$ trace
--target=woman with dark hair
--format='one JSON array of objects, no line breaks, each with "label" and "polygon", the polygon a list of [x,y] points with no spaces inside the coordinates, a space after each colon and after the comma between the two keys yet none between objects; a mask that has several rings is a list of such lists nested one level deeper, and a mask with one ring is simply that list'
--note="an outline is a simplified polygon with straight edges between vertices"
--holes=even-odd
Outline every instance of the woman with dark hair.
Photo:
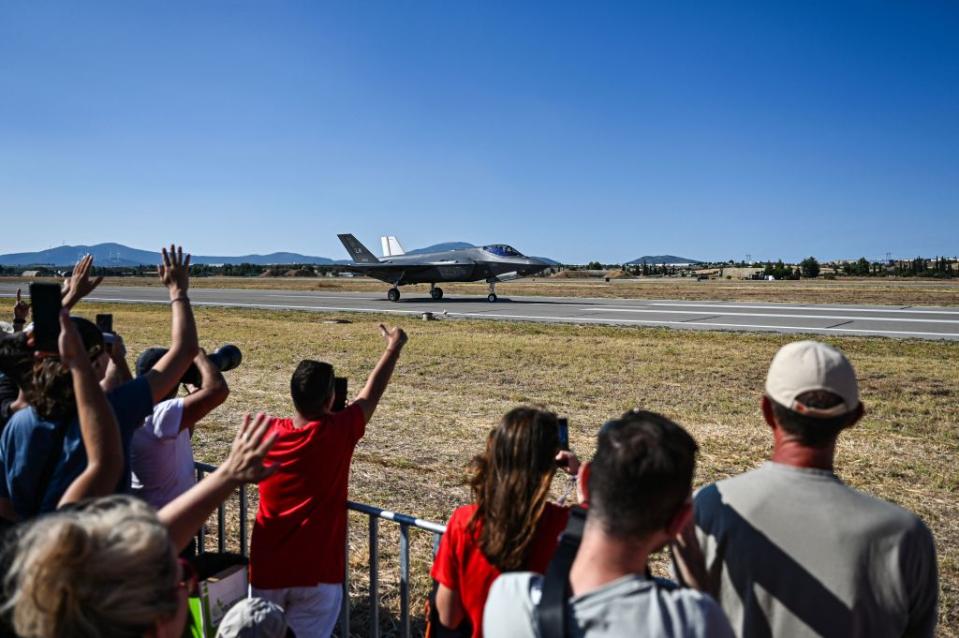
[{"label": "woman with dark hair", "polygon": [[544,572],[556,548],[558,539],[568,520],[568,508],[549,502],[548,497],[553,476],[558,465],[574,476],[580,464],[574,455],[560,449],[559,423],[554,413],[528,407],[519,407],[508,412],[489,436],[485,451],[472,460],[470,484],[474,504],[459,507],[450,518],[431,572],[432,578],[438,582],[435,605],[440,623],[445,628],[460,628],[464,620],[470,623],[473,637],[482,636],[482,614],[488,592],[494,580],[503,572],[518,570]]}]

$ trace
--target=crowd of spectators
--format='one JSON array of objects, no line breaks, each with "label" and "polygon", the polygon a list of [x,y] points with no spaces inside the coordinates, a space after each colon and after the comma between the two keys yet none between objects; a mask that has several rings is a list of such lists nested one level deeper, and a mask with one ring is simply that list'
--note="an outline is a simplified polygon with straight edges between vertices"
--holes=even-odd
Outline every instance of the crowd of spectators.
[{"label": "crowd of spectators", "polygon": [[[544,408],[516,407],[501,418],[469,466],[472,502],[453,510],[430,572],[435,584],[428,606],[429,636],[932,636],[937,623],[938,577],[933,535],[916,515],[846,486],[834,472],[836,442],[865,412],[854,368],[841,351],[816,341],[796,341],[781,348],[769,366],[760,410],[772,436],[772,456],[757,469],[692,491],[698,445],[682,426],[659,414],[637,409],[601,425],[593,458],[583,463],[562,444],[558,417]],[[24,638],[182,636],[188,621],[188,597],[196,588],[194,536],[210,515],[240,484],[257,482],[260,496],[253,531],[249,571],[251,597],[231,609],[219,626],[220,636],[330,636],[342,603],[348,484],[352,455],[388,385],[407,338],[402,329],[379,326],[386,347],[359,393],[342,410],[335,406],[335,372],[328,362],[304,359],[291,374],[292,417],[243,416],[227,458],[199,483],[195,478],[192,438],[196,426],[230,396],[225,378],[200,348],[189,296],[189,256],[175,246],[163,250],[158,275],[170,296],[171,343],[141,352],[131,373],[122,337],[70,313],[101,282],[90,277],[92,258],[81,259],[63,286],[57,352],[39,352],[29,322],[32,308],[17,293],[11,333],[0,336],[0,532],[3,536],[0,634]],[[570,477],[577,504],[551,501],[553,479],[559,470]],[[649,557],[666,548],[673,564],[671,579],[651,575]],[[190,365],[199,371],[199,384],[179,389]]]}]

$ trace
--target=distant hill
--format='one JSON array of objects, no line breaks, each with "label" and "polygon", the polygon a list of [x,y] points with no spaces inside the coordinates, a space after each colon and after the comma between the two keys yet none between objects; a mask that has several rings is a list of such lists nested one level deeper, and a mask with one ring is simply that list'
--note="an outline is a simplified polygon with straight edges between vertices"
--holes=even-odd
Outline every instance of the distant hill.
[{"label": "distant hill", "polygon": [[648,265],[675,264],[694,264],[703,263],[699,260],[695,260],[672,255],[655,255],[641,257],[626,263],[631,264],[641,264],[644,262]]},{"label": "distant hill", "polygon": [[436,244],[422,248],[407,251],[407,255],[425,254],[426,253],[441,252],[476,247],[472,244],[463,242],[447,242]]},{"label": "distant hill", "polygon": [[[447,242],[432,245],[427,247],[408,251],[406,254],[411,255],[456,250],[475,247],[475,245],[467,242]],[[555,266],[561,265],[561,263],[552,259],[543,257],[534,257]]]},{"label": "distant hill", "polygon": [[[40,251],[0,255],[0,266],[29,266],[72,267],[80,257],[86,254],[93,255],[95,265],[105,267],[132,267],[144,265],[155,265],[160,263],[161,257],[159,252],[140,250],[116,243],[104,243],[93,245],[62,246]],[[214,256],[192,255],[191,262],[195,264],[216,265],[248,263],[258,265],[282,265],[297,264],[334,265],[351,263],[345,259],[333,259],[287,252],[275,252],[266,255],[254,254],[235,256]],[[412,255],[468,248],[475,246],[465,242],[446,242],[408,251],[407,255]],[[555,265],[559,263],[546,258],[540,258]]]},{"label": "distant hill", "polygon": [[[0,265],[13,266],[47,265],[57,267],[70,267],[84,254],[92,254],[96,265],[107,267],[127,267],[158,264],[161,259],[160,253],[132,248],[116,243],[105,243],[94,245],[62,246],[41,251],[0,255]],[[278,252],[265,255],[221,256],[212,256],[192,255],[191,262],[197,264],[233,264],[250,263],[259,265],[306,264],[328,265],[334,263],[332,259],[285,252]]]}]

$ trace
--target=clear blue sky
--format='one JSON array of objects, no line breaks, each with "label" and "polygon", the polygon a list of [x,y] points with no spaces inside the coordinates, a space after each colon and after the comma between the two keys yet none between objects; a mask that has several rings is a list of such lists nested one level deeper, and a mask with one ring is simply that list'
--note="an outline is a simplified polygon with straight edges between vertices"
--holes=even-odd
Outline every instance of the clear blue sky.
[{"label": "clear blue sky", "polygon": [[349,231],[373,245],[381,234],[396,234],[408,248],[444,241],[508,242],[524,252],[574,262],[628,260],[644,254],[669,253],[704,259],[842,257],[959,254],[959,4],[950,0],[756,3],[272,2],[10,2],[0,3],[0,253],[107,240],[150,249],[175,238],[197,254],[236,254],[285,250],[338,258],[346,257],[334,234]]}]

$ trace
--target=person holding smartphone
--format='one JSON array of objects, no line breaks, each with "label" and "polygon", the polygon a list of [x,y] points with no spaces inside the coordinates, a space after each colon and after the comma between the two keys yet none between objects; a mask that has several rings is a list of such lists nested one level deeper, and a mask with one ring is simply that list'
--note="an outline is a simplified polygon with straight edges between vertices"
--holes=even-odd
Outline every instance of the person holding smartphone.
[{"label": "person holding smartphone", "polygon": [[483,610],[491,584],[502,572],[521,571],[544,572],[556,549],[559,536],[567,525],[570,509],[549,501],[549,491],[557,466],[575,477],[581,465],[575,455],[564,449],[560,424],[555,414],[532,407],[520,407],[509,411],[489,434],[485,451],[472,460],[470,485],[474,503],[457,508],[450,518],[430,574],[438,584],[435,603],[439,623],[447,629],[482,637]]},{"label": "person holding smartphone", "polygon": [[294,409],[293,418],[272,418],[270,432],[278,438],[266,460],[279,468],[274,475],[261,482],[259,488],[260,500],[252,537],[250,569],[252,595],[278,604],[285,609],[289,625],[298,638],[328,637],[335,625],[342,599],[342,586],[345,563],[343,548],[346,538],[348,479],[353,452],[388,385],[401,351],[407,340],[405,332],[397,327],[390,330],[380,325],[381,334],[386,341],[386,348],[357,398],[342,411],[333,412],[335,381],[333,367],[327,363],[305,359],[298,365],[291,378],[291,393]]},{"label": "person holding smartphone", "polygon": [[[51,350],[49,330],[58,322],[59,305],[38,296],[32,303],[36,348],[40,354],[23,388],[29,406],[13,414],[0,436],[0,497],[8,498],[17,517],[23,520],[55,509],[63,494],[87,465],[88,457],[83,442],[70,370],[56,351],[56,337]],[[158,269],[161,280],[169,291],[172,320],[172,347],[147,375],[124,384],[108,393],[107,398],[116,417],[122,441],[123,469],[113,491],[128,492],[130,485],[129,446],[133,433],[152,412],[154,404],[164,398],[177,383],[198,352],[195,323],[187,294],[189,283],[189,255],[184,256],[181,248],[162,249],[163,262]],[[106,373],[108,356],[104,348],[102,333],[92,322],[74,317],[85,350],[100,382]],[[62,298],[63,307],[68,308],[79,300],[77,295],[96,286],[87,280],[91,260],[85,258],[76,268],[67,292]]]}]

